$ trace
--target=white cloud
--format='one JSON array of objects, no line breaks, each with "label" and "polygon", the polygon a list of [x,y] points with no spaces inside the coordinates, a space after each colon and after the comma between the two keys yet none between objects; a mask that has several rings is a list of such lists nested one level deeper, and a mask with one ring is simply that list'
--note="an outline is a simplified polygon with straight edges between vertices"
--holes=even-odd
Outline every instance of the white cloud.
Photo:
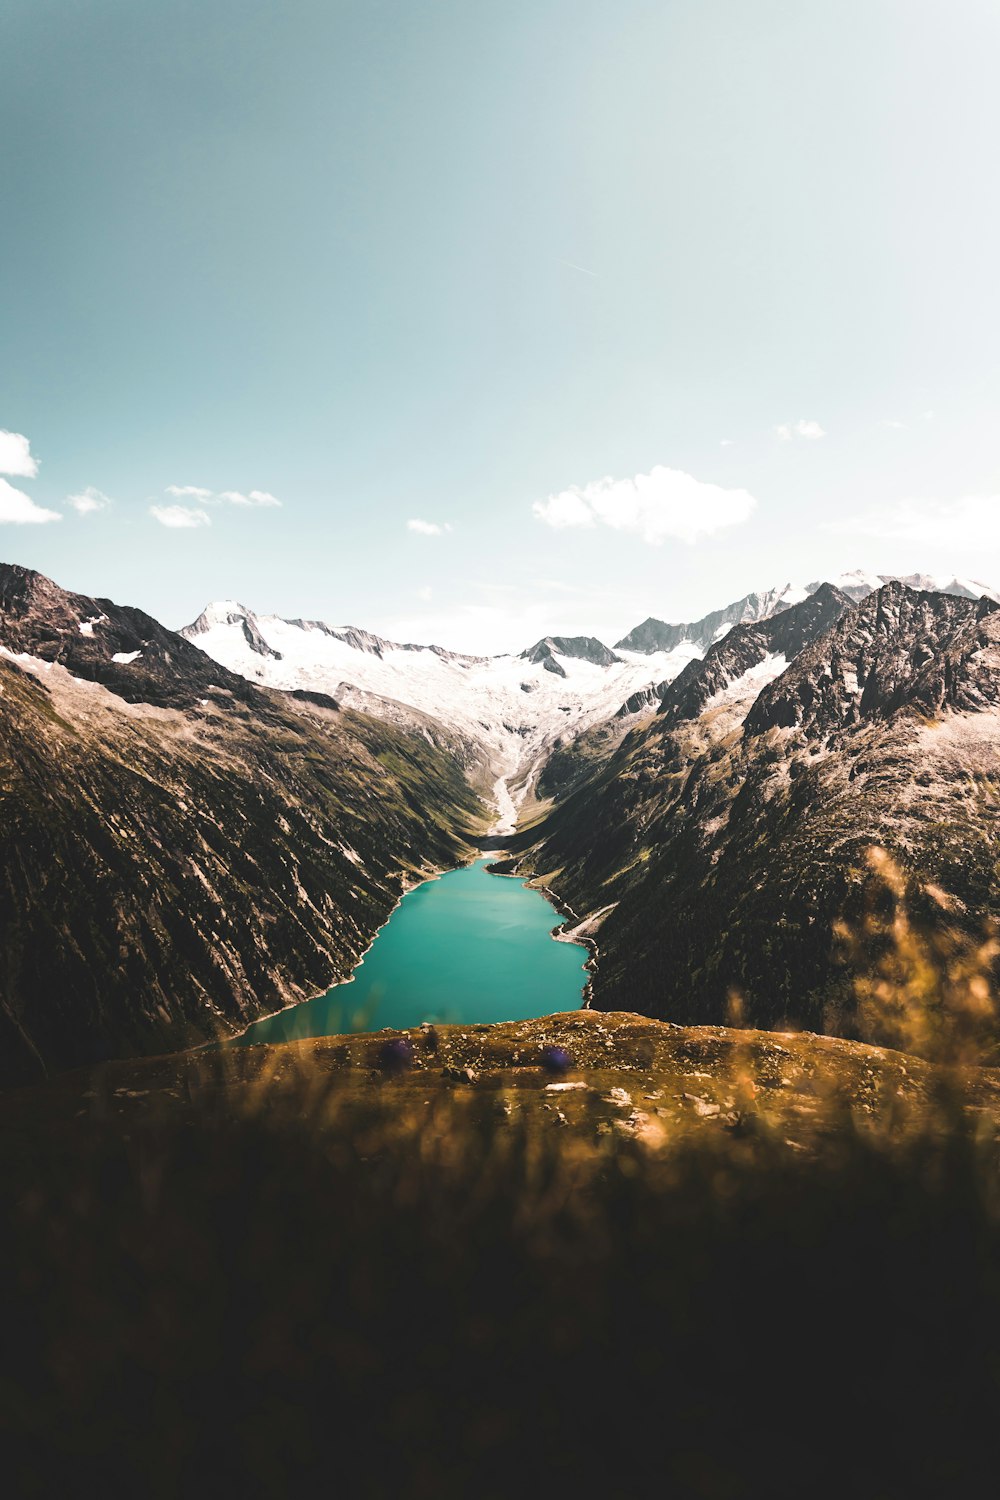
[{"label": "white cloud", "polygon": [[221,492],[214,496],[215,500],[243,507],[280,507],[283,503],[271,493],[258,490],[252,490],[247,494],[235,491],[229,491]]},{"label": "white cloud", "polygon": [[37,476],[39,462],[30,454],[30,444],[28,438],[21,434],[0,429],[0,473],[23,478],[33,478]]},{"label": "white cloud", "polygon": [[793,424],[785,423],[777,425],[774,430],[780,441],[789,442],[796,437],[808,440],[816,440],[826,436],[826,431],[822,427],[819,422],[811,419],[800,419]]},{"label": "white cloud", "polygon": [[728,447],[734,445],[734,440],[732,440],[727,438],[720,441],[720,447]]},{"label": "white cloud", "polygon": [[420,519],[409,519],[406,526],[410,531],[421,535],[436,536],[450,532],[452,528],[450,523],[439,524]]},{"label": "white cloud", "polygon": [[430,602],[433,596],[433,592],[432,588],[428,586],[423,586],[417,592],[417,597],[424,602]]},{"label": "white cloud", "polygon": [[884,419],[879,422],[879,426],[885,429],[892,430],[903,431],[907,430],[906,424],[900,421],[892,419]]},{"label": "white cloud", "polygon": [[211,525],[210,517],[204,510],[178,505],[162,506],[152,505],[149,513],[164,527],[179,529],[188,529]]},{"label": "white cloud", "polygon": [[1000,545],[1000,494],[962,497],[951,501],[907,499],[862,514],[825,523],[824,529],[841,534],[857,535],[930,546],[954,547],[955,543],[965,540],[979,548]]},{"label": "white cloud", "polygon": [[61,515],[57,512],[40,507],[26,494],[9,484],[7,480],[0,478],[0,524],[41,524],[61,520]]},{"label": "white cloud", "polygon": [[212,491],[198,486],[186,486],[168,485],[165,492],[177,498],[189,497],[203,501],[209,501],[212,497]]},{"label": "white cloud", "polygon": [[282,503],[278,498],[269,492],[255,489],[245,493],[232,490],[217,492],[202,487],[187,485],[183,486],[171,485],[166,487],[166,493],[177,498],[190,498],[205,504],[230,504],[246,508],[269,507],[281,507]]},{"label": "white cloud", "polygon": [[682,471],[656,465],[650,473],[619,480],[608,477],[581,487],[573,486],[533,505],[534,515],[555,529],[593,528],[600,524],[629,533],[638,533],[647,543],[658,544],[670,538],[691,543],[720,529],[746,521],[755,509],[756,501],[746,490],[725,488],[700,481]]},{"label": "white cloud", "polygon": [[66,503],[81,515],[92,514],[108,508],[114,503],[109,497],[93,486],[89,486],[82,492],[67,496]]}]

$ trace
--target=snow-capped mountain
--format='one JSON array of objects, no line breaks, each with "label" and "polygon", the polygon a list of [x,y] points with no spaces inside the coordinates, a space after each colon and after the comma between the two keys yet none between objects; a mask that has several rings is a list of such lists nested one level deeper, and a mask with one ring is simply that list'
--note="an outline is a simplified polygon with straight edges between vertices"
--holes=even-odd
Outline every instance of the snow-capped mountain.
[{"label": "snow-capped mountain", "polygon": [[690,642],[703,651],[722,638],[735,624],[754,624],[768,619],[814,594],[824,582],[830,583],[855,602],[859,602],[889,582],[901,582],[914,589],[976,599],[983,596],[1000,603],[1000,593],[974,580],[929,574],[880,575],[862,570],[853,570],[834,577],[817,579],[803,586],[787,582],[783,587],[751,593],[693,622],[673,623],[650,617],[618,642],[615,649],[651,654],[675,649],[682,642]]},{"label": "snow-capped mountain", "polygon": [[521,654],[484,657],[462,655],[437,647],[392,642],[350,627],[256,615],[231,600],[210,605],[182,634],[226,667],[253,681],[277,688],[322,692],[344,705],[393,717],[400,706],[428,715],[486,749],[496,775],[507,777],[534,762],[547,746],[614,715],[623,702],[638,691],[671,679],[701,650],[695,642],[680,642],[673,650],[651,653],[613,652],[595,638],[546,637]]},{"label": "snow-capped mountain", "polygon": [[[914,590],[943,593],[958,597],[977,599],[984,596],[995,602],[1000,602],[1000,593],[980,582],[955,576],[916,573],[908,575],[880,575],[860,570],[854,570],[828,580],[857,603],[890,582],[899,582]],[[807,585],[806,592],[812,594],[819,586],[819,580]]]},{"label": "snow-capped mountain", "polygon": [[782,610],[800,602],[820,586],[818,581],[804,588],[789,583],[781,587],[748,594],[721,609],[711,612],[696,622],[670,623],[651,617],[635,628],[617,643],[615,649],[649,654],[677,649],[681,642],[690,642],[699,648],[699,655],[736,624],[755,623],[769,618]]},{"label": "snow-capped mountain", "polygon": [[[521,653],[487,657],[462,654],[433,645],[394,642],[356,627],[257,614],[231,599],[210,604],[181,634],[235,674],[268,687],[321,695],[404,725],[436,723],[461,736],[472,757],[487,761],[502,819],[500,832],[512,825],[513,810],[508,783],[529,786],[551,751],[598,725],[617,719],[619,733],[663,703],[668,686],[690,665],[713,653],[732,631],[763,625],[821,595],[823,580],[803,586],[791,584],[749,594],[695,622],[670,624],[650,617],[610,649],[594,637],[545,637]],[[912,588],[1000,602],[1000,594],[972,580],[919,574],[896,580],[857,570],[828,581],[845,606],[863,599],[890,581],[901,581]],[[784,641],[771,653],[773,675],[794,655]],[[740,671],[769,654],[755,636]],[[723,691],[721,664],[712,666],[713,691]]]}]

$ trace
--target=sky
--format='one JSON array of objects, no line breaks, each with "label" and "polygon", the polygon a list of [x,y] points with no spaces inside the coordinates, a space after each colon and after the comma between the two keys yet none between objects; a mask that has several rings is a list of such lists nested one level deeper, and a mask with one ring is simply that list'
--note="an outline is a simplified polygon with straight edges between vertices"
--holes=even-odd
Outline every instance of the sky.
[{"label": "sky", "polygon": [[864,569],[968,575],[1000,587],[1000,9],[994,0],[212,0],[0,0],[0,559],[38,568],[69,588],[139,606],[177,628],[214,598],[477,652],[519,649],[547,632],[618,637],[646,616],[689,620],[752,589]]}]

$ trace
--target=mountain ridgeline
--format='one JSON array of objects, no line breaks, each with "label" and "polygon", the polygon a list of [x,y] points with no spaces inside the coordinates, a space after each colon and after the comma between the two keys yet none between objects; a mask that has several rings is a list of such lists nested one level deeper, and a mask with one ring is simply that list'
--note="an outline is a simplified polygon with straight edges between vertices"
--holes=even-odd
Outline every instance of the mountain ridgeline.
[{"label": "mountain ridgeline", "polygon": [[235,1033],[260,1016],[317,993],[350,972],[409,883],[466,858],[488,811],[462,772],[443,729],[435,739],[344,709],[322,695],[278,693],[246,681],[140,611],[64,591],[36,572],[4,565],[0,569],[0,912],[4,941],[0,964],[0,1079],[6,1082],[108,1056],[167,1050]]},{"label": "mountain ridgeline", "polygon": [[567,906],[599,950],[590,1003],[688,1023],[725,1021],[737,996],[748,1023],[858,1032],[856,976],[838,924],[863,921],[872,899],[871,846],[889,851],[922,922],[988,937],[1000,912],[995,836],[1000,800],[1000,600],[966,580],[843,578],[751,595],[686,626],[647,621],[611,649],[593,637],[546,636],[518,656],[487,658],[388,640],[356,627],[257,615],[231,600],[213,605],[179,634],[140,611],[68,591],[29,569],[0,565],[0,1020],[0,1079],[10,1081],[106,1056],[161,1051],[227,1035],[348,975],[403,891],[417,879],[468,859],[494,817],[486,803],[497,779],[522,803],[519,830],[490,840],[504,870],[537,879]]},{"label": "mountain ridgeline", "polygon": [[[915,918],[931,934],[945,929],[988,941],[1000,916],[996,835],[1000,795],[1000,608],[995,601],[919,591],[893,581],[855,605],[830,586],[762,626],[738,627],[673,682],[655,715],[638,725],[533,828],[523,833],[507,866],[551,881],[600,943],[592,1004],[609,1010],[625,1007],[685,1023],[725,1021],[736,998],[747,1023],[772,1026],[789,1022],[849,1035],[857,1032],[857,954],[849,952],[840,923],[859,931],[874,898],[870,848],[884,849],[899,868]],[[768,651],[799,647],[789,664],[763,682],[752,671]]]}]

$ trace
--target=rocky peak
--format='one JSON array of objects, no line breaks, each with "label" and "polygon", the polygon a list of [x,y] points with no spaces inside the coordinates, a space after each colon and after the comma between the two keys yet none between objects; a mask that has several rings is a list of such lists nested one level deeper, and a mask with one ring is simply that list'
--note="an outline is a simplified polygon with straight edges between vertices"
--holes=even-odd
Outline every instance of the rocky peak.
[{"label": "rocky peak", "polygon": [[807,591],[788,585],[760,592],[751,592],[721,609],[711,612],[699,620],[685,623],[670,623],[650,617],[615,644],[616,648],[646,654],[673,650],[684,641],[706,648],[734,625],[766,619],[800,601]]},{"label": "rocky peak", "polygon": [[549,664],[554,655],[586,661],[594,665],[605,667],[618,663],[621,659],[595,637],[550,637],[541,638],[535,645],[521,653],[521,658],[536,663],[542,663],[547,669],[556,671],[565,676],[558,663]]},{"label": "rocky peak", "polygon": [[811,737],[822,736],[866,719],[887,718],[905,709],[930,716],[946,710],[975,710],[1000,703],[1000,605],[987,598],[971,599],[957,595],[911,589],[899,580],[883,585],[843,617],[836,626],[804,649],[786,672],[762,691],[745,719],[745,734],[757,734],[771,728],[799,726]]},{"label": "rocky peak", "polygon": [[659,712],[666,727],[697,717],[716,695],[727,690],[743,676],[770,660],[776,660],[779,669],[794,658],[811,642],[830,630],[852,606],[851,600],[833,585],[823,584],[810,596],[763,621],[737,624],[710,647],[703,659],[691,661],[673,681],[656,689],[662,701]]}]

